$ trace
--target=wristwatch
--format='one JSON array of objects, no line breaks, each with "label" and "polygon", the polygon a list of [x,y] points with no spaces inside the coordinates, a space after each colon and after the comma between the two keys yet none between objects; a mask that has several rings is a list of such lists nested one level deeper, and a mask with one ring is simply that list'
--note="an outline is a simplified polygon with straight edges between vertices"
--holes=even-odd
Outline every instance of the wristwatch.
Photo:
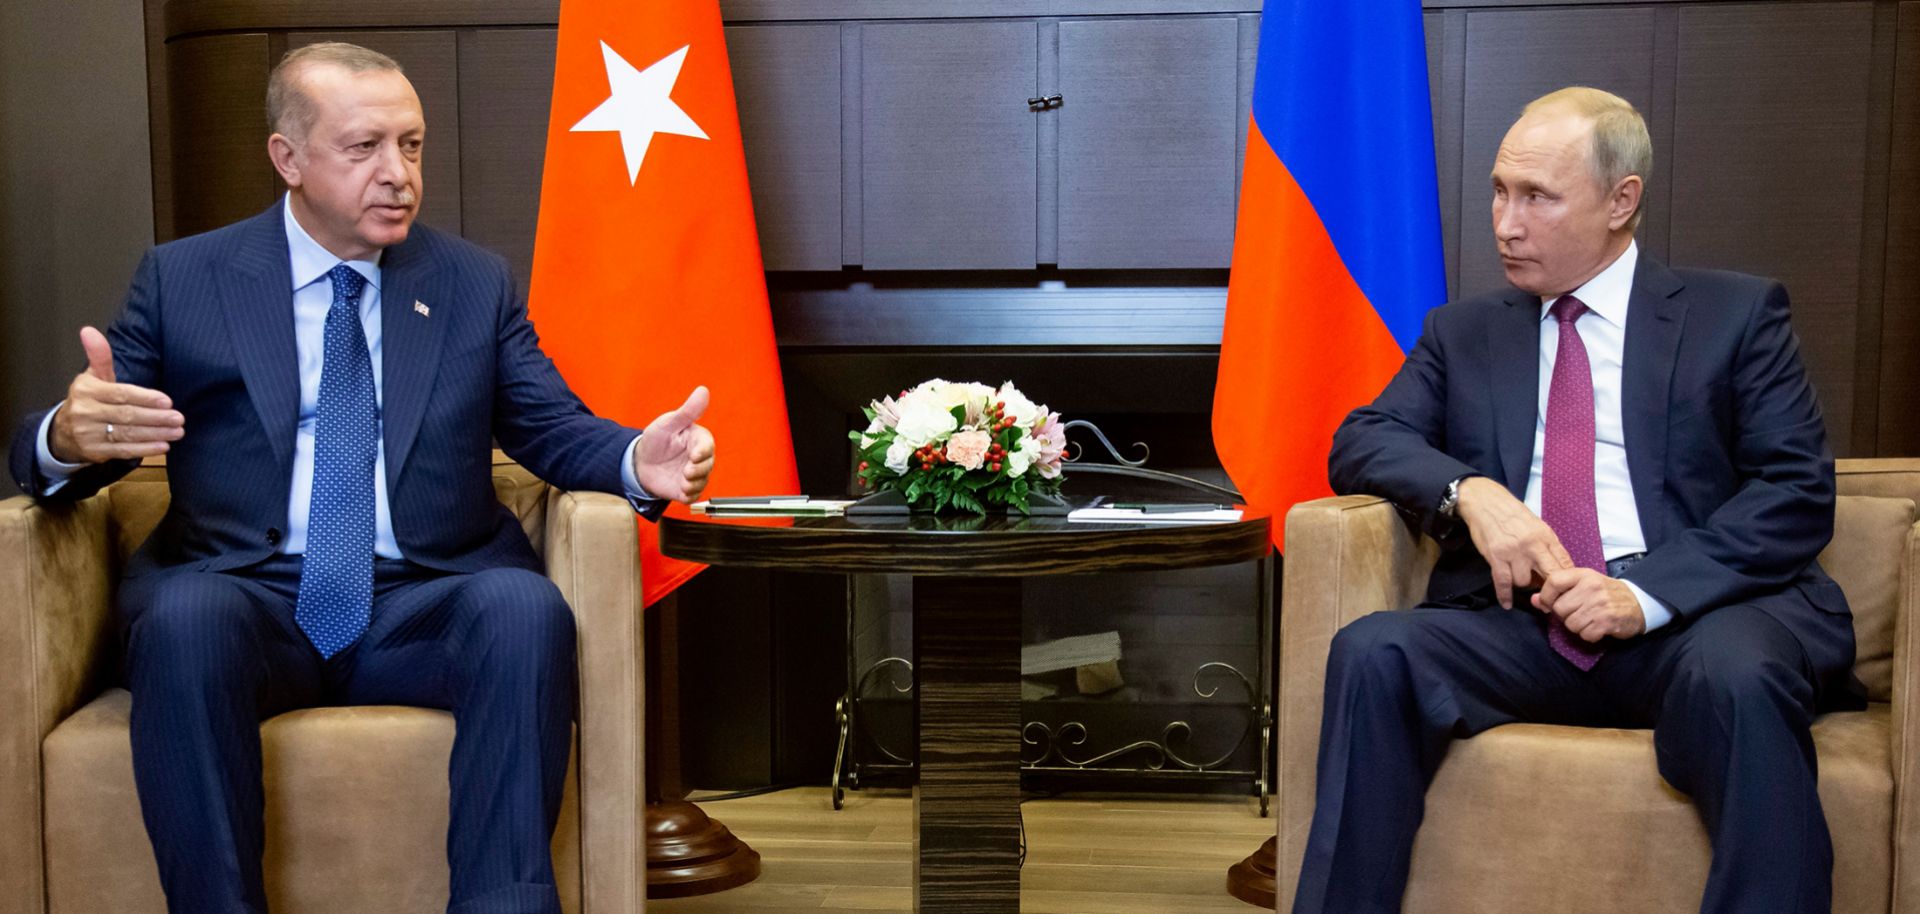
[{"label": "wristwatch", "polygon": [[1437,510],[1442,517],[1453,518],[1457,517],[1459,487],[1464,480],[1471,478],[1478,474],[1467,474],[1454,479],[1448,484],[1440,501]]}]

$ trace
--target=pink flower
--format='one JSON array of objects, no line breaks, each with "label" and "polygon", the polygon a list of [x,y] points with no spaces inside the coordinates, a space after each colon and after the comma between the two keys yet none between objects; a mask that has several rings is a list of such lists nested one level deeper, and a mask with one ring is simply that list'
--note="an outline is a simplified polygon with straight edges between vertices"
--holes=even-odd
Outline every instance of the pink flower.
[{"label": "pink flower", "polygon": [[873,401],[871,407],[875,413],[874,421],[879,424],[880,428],[869,430],[876,431],[897,427],[899,420],[899,413],[897,405],[892,397],[886,397],[882,399]]},{"label": "pink flower", "polygon": [[1051,479],[1061,475],[1061,467],[1067,442],[1064,426],[1058,413],[1048,413],[1037,425],[1032,434],[1041,447],[1036,462],[1043,477]]},{"label": "pink flower", "polygon": [[948,440],[945,451],[948,460],[968,470],[979,469],[984,463],[985,455],[991,445],[992,437],[985,431],[976,429],[957,432]]}]

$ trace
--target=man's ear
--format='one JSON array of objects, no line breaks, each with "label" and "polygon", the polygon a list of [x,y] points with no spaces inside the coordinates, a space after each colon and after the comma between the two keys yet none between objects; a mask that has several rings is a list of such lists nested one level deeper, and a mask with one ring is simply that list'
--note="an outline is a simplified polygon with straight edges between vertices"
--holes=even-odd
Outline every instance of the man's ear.
[{"label": "man's ear", "polygon": [[300,169],[297,160],[297,150],[292,141],[282,134],[276,132],[268,138],[267,144],[270,161],[283,182],[289,187],[299,187],[301,183]]},{"label": "man's ear", "polygon": [[1609,198],[1609,229],[1616,231],[1628,224],[1641,205],[1644,188],[1644,182],[1639,175],[1629,175],[1614,186]]}]

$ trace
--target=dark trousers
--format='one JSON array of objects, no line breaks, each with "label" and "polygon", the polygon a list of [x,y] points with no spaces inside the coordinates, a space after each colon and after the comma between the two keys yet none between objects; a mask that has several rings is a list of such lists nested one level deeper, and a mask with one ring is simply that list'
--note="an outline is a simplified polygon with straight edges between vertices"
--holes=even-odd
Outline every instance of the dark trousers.
[{"label": "dark trousers", "polygon": [[323,705],[397,704],[450,710],[457,726],[450,764],[451,807],[448,840],[452,914],[559,914],[550,850],[568,761],[576,694],[575,637],[572,614],[554,584],[523,569],[497,569],[469,575],[444,574],[402,561],[377,561],[371,627],[357,643],[324,661],[294,622],[301,558],[281,557],[233,573],[162,573],[126,579],[121,591],[136,786],[170,910],[182,914],[266,914],[262,864],[265,831],[260,722],[286,710]]},{"label": "dark trousers", "polygon": [[[1816,704],[1814,672],[1799,641],[1776,619],[1756,607],[1738,604],[1612,647],[1589,674],[1581,672],[1550,650],[1537,612],[1424,607],[1365,616],[1341,630],[1333,640],[1327,669],[1316,800],[1294,911],[1347,913],[1400,911],[1427,788],[1452,740],[1513,721],[1652,728],[1661,777],[1694,800],[1715,848],[1701,910],[1705,912],[1823,912],[1830,909],[1832,848],[1816,789],[1816,762],[1810,731]],[[1566,860],[1567,878],[1578,882],[1585,860]],[[1541,796],[1542,815],[1556,815],[1551,797]]]}]

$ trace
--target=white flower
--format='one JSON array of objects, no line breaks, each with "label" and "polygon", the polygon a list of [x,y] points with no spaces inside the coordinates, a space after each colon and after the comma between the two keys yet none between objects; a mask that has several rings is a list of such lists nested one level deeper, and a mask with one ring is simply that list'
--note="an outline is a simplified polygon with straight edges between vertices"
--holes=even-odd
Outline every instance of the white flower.
[{"label": "white flower", "polygon": [[1020,440],[1008,454],[1006,459],[1008,474],[1016,478],[1025,474],[1038,454],[1039,446],[1031,434],[1021,436]]},{"label": "white flower", "polygon": [[859,440],[859,446],[862,451],[872,446],[875,440],[871,435],[863,434]]},{"label": "white flower", "polygon": [[1013,419],[1016,426],[1025,429],[1033,429],[1037,421],[1047,414],[1045,407],[1036,405],[1013,385],[1009,380],[992,394],[993,398],[1004,404],[1004,416]]},{"label": "white flower", "polygon": [[915,448],[903,438],[896,438],[888,449],[884,463],[887,468],[896,474],[904,475],[908,467],[909,460]]},{"label": "white flower", "polygon": [[944,406],[930,398],[910,396],[899,404],[900,419],[896,428],[897,440],[908,442],[910,451],[926,444],[936,441],[955,430],[959,424],[951,412],[951,406]]}]

